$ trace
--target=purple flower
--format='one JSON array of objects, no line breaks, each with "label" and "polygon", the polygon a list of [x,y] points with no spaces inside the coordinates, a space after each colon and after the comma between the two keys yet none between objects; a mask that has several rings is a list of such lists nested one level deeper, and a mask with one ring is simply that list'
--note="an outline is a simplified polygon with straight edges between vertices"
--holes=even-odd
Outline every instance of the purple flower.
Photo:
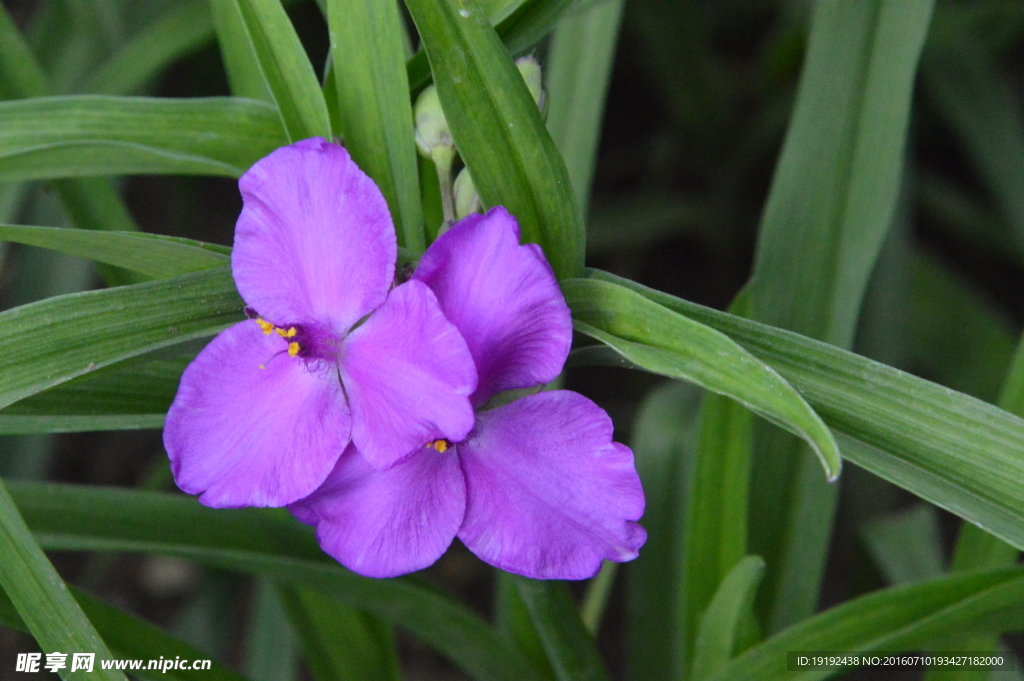
[{"label": "purple flower", "polygon": [[178,486],[213,507],[282,506],[306,497],[321,485],[351,442],[369,465],[383,471],[430,440],[466,437],[475,422],[469,397],[477,385],[476,371],[465,341],[441,310],[434,294],[425,283],[413,280],[391,290],[397,251],[393,225],[383,195],[342,148],[315,137],[277,150],[254,165],[238,182],[245,203],[236,227],[232,268],[238,291],[257,316],[221,332],[187,368],[165,422],[164,441]]},{"label": "purple flower", "polygon": [[[463,439],[435,440],[387,471],[374,470],[361,455],[358,441],[350,445],[320,490],[288,507],[301,521],[316,526],[320,547],[350,569],[367,576],[388,577],[424,568],[441,556],[456,535],[477,556],[498,568],[536,578],[581,579],[595,574],[603,558],[621,562],[634,559],[647,534],[636,522],[644,510],[643,494],[630,449],[612,441],[612,424],[606,413],[591,401],[571,391],[540,392],[493,409],[477,411],[475,428]],[[571,316],[549,266],[537,245],[519,245],[518,224],[499,206],[485,215],[472,215],[454,226],[428,249],[412,279],[432,288],[442,308],[466,340],[477,367],[480,383],[470,399],[478,410],[499,391],[540,386],[558,376],[571,346]]]}]

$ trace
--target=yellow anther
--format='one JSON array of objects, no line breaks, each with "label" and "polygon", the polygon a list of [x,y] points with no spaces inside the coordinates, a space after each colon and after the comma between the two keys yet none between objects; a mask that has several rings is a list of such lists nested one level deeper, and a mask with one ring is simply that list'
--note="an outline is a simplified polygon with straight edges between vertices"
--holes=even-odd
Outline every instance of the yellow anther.
[{"label": "yellow anther", "polygon": [[427,444],[428,448],[433,448],[440,453],[444,453],[447,449],[449,445],[447,441],[443,439],[439,439],[431,442]]},{"label": "yellow anther", "polygon": [[294,337],[297,333],[297,331],[295,327],[291,327],[282,335],[286,338],[290,338]]},{"label": "yellow anther", "polygon": [[264,335],[268,335],[275,329],[274,325],[266,321],[261,318],[257,318],[256,321],[259,325],[263,331]]},{"label": "yellow anther", "polygon": [[297,356],[300,351],[300,346],[298,342],[291,342],[288,346],[288,352],[289,356],[293,357]]}]

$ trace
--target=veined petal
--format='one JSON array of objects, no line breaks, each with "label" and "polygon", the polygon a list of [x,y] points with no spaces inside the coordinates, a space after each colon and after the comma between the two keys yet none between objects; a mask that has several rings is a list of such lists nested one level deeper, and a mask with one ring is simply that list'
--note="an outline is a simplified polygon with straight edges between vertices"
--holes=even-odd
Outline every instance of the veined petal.
[{"label": "veined petal", "polygon": [[310,496],[289,506],[289,510],[302,522],[316,527],[318,541],[325,552],[353,571],[368,577],[392,577],[422,569],[434,563],[449,546],[462,522],[465,508],[465,484],[455,451],[440,453],[432,449],[425,449],[384,472],[373,469],[352,445],[345,452],[324,484]]},{"label": "veined petal", "polygon": [[311,371],[304,360],[287,355],[287,341],[274,334],[265,335],[255,321],[249,320],[229,328],[217,336],[184,371],[177,395],[166,417],[164,441],[177,485],[188,494],[201,494],[200,502],[212,507],[282,506],[307,496],[322,483],[349,442],[350,417],[335,370],[324,366]]},{"label": "veined petal", "polygon": [[561,371],[570,349],[572,338],[571,315],[552,271],[539,247],[533,244],[519,246],[519,231],[516,220],[500,205],[484,215],[471,215],[455,225],[427,249],[413,277],[424,282],[434,291],[445,314],[456,326],[464,337],[476,363],[479,376],[478,389],[471,400],[479,407],[498,391],[537,386],[553,380]]},{"label": "veined petal", "polygon": [[462,440],[473,427],[474,417],[468,397],[476,388],[476,372],[472,358],[461,335],[442,313],[432,292],[422,282],[410,281],[392,290],[385,304],[349,335],[342,344],[341,361],[342,379],[352,413],[352,441],[374,469],[383,470],[434,439]]},{"label": "veined petal", "polygon": [[318,137],[282,147],[254,164],[238,182],[244,203],[236,228],[232,261],[233,276],[244,300],[269,322],[279,325],[315,322],[328,325],[340,337],[359,319],[384,301],[393,278],[397,253],[396,238],[386,201],[372,180],[356,166],[345,149]]},{"label": "veined petal", "polygon": [[504,570],[538,579],[584,579],[598,572],[602,558],[620,562],[634,559],[647,534],[636,522],[644,511],[644,496],[629,448],[612,441],[612,424],[606,413],[587,398],[571,391],[552,391],[529,396],[493,410],[478,413],[478,425],[468,440],[457,445],[467,484],[467,515],[458,535],[465,545],[481,559]]}]

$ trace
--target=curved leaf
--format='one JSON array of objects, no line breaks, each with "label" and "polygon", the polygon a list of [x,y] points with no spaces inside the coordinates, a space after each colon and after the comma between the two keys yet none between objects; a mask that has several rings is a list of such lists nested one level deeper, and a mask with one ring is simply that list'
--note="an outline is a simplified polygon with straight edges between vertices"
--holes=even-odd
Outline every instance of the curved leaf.
[{"label": "curved leaf", "polygon": [[603,342],[634,364],[656,373],[693,382],[705,388],[732,398],[771,421],[805,439],[818,456],[829,478],[836,479],[841,467],[839,452],[831,433],[801,395],[771,368],[718,332],[657,304],[622,286],[594,279],[574,279],[563,282],[563,290],[574,317],[574,325],[578,330]]},{"label": "curved leaf", "polygon": [[95,175],[128,174],[200,174],[239,177],[248,167],[274,149],[286,143],[279,118],[271,105],[254,101],[234,98],[172,99],[85,95],[60,97],[46,97],[0,102],[0,182]]}]

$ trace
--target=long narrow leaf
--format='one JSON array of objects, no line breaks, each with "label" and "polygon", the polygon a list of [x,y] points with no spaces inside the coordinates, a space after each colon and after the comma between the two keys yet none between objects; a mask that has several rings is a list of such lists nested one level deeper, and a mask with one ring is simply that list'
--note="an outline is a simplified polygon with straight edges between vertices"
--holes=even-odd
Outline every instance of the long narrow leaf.
[{"label": "long narrow leaf", "polygon": [[312,66],[289,18],[279,0],[234,0],[238,7],[267,87],[277,105],[286,132],[291,142],[317,136],[330,139],[331,133],[326,103]]},{"label": "long narrow leaf", "polygon": [[624,0],[612,0],[595,4],[574,15],[563,17],[553,35],[547,69],[548,110],[547,126],[564,158],[576,196],[585,214],[588,206],[607,89],[617,40]]},{"label": "long narrow leaf", "polygon": [[806,620],[782,632],[738,657],[711,678],[715,681],[730,681],[734,679],[757,679],[761,681],[814,681],[835,675],[837,668],[788,671],[787,652],[833,650],[857,652],[912,650],[941,634],[964,628],[995,632],[1024,627],[1024,578],[1019,570],[1004,570],[941,578],[933,581],[868,594]]},{"label": "long narrow leaf", "polygon": [[30,99],[0,103],[0,181],[133,173],[194,174],[240,176],[251,164],[285,142],[278,117],[270,106],[250,100],[219,98],[184,100],[133,97],[75,96]]},{"label": "long narrow leaf", "polygon": [[83,88],[85,92],[99,94],[126,95],[135,93],[174,61],[188,54],[210,41],[214,33],[209,3],[205,0],[191,0],[186,3],[172,7],[162,16],[135,37],[98,69]]},{"label": "long narrow leaf", "polygon": [[408,0],[407,4],[424,42],[442,105],[460,154],[472,172],[473,180],[483,202],[489,206],[504,205],[518,220],[524,242],[540,243],[559,278],[578,276],[583,264],[585,235],[582,217],[573,192],[566,167],[543,123],[536,105],[509,54],[475,0],[453,3],[430,0]]},{"label": "long narrow leaf", "polygon": [[332,75],[341,125],[340,133],[353,158],[377,184],[387,200],[396,224],[400,243],[419,252],[425,247],[411,104],[403,56],[402,33],[404,29],[397,3],[392,0],[330,0],[327,5],[333,63]]},{"label": "long narrow leaf", "polygon": [[773,370],[750,355],[723,335],[657,305],[628,289],[595,279],[563,281],[563,289],[579,330],[603,342],[637,365],[664,375],[690,381],[715,392],[729,396],[768,419],[804,438],[815,451],[830,478],[837,478],[841,465],[838,450],[828,429],[801,396]]},{"label": "long narrow leaf", "polygon": [[209,335],[242,318],[243,303],[236,293],[227,266],[164,280],[127,287],[59,296],[0,313],[0,352],[5,358],[5,369],[0,374],[0,406],[6,406],[18,400],[120,360],[197,337]]},{"label": "long narrow leaf", "polygon": [[[903,157],[915,74],[935,0],[873,0],[862,2],[828,0],[815,4],[809,40],[794,111],[761,222],[751,288],[751,318],[847,348],[851,346],[865,288],[894,211],[902,175]],[[798,443],[773,431],[758,438],[751,506],[753,553],[765,556],[769,568],[761,595],[762,613],[769,628],[776,629],[813,613],[825,561],[835,503],[835,489],[823,484],[799,453]]]},{"label": "long narrow leaf", "polygon": [[[62,652],[70,656],[74,652],[92,652],[100,659],[111,659],[111,653],[67,589],[62,580],[34,540],[5,486],[0,481],[0,552],[5,557],[0,563],[0,586],[7,594],[30,631],[45,653]],[[72,673],[70,664],[61,671],[62,679],[81,681],[97,677],[111,681],[125,681],[124,675],[117,671],[95,668],[91,674],[79,669]]]},{"label": "long narrow leaf", "polygon": [[48,549],[153,552],[184,557],[204,564],[249,573],[323,592],[415,634],[479,680],[537,681],[537,675],[512,647],[479,617],[439,593],[407,579],[382,580],[359,577],[335,564],[320,551],[310,530],[277,512],[260,509],[208,509],[181,495],[32,483],[11,483],[12,495],[41,544]]},{"label": "long narrow leaf", "polygon": [[1024,462],[1019,455],[1024,449],[1024,420],[974,398],[810,338],[700,306],[593,269],[589,276],[608,281],[615,281],[672,310],[721,331],[775,369],[794,386],[832,428],[844,437],[840,443],[843,455],[860,466],[985,529],[1018,548],[1024,548]]},{"label": "long narrow leaf", "polygon": [[563,584],[552,581],[540,581],[514,576],[513,581],[530,615],[545,650],[549,662],[559,681],[607,681],[609,677],[597,653],[593,639],[585,628],[577,610]]},{"label": "long narrow leaf", "polygon": [[7,241],[46,248],[67,254],[121,267],[159,278],[175,276],[191,272],[229,264],[229,256],[222,251],[213,249],[202,243],[186,239],[134,232],[102,232],[74,229],[0,224],[0,241]]}]

